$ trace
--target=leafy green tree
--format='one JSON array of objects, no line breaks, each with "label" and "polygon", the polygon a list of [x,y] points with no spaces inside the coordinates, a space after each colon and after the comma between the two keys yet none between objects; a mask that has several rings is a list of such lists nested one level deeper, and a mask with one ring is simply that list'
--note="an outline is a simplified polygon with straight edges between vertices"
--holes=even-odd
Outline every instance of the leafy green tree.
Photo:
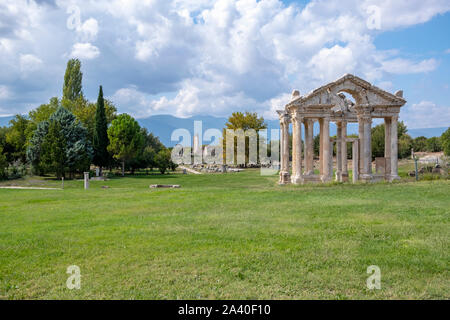
[{"label": "leafy green tree", "polygon": [[135,169],[144,168],[150,168],[157,167],[155,160],[155,156],[160,150],[165,148],[163,144],[160,142],[159,138],[148,132],[147,128],[141,128],[141,133],[143,137],[144,142],[141,149],[140,149],[135,157],[128,162],[131,168],[132,174]]},{"label": "leafy green tree", "polygon": [[141,149],[144,143],[144,138],[140,131],[140,127],[137,121],[128,114],[121,114],[114,120],[108,130],[108,136],[110,143],[107,150],[112,153],[114,158],[122,162],[122,174],[124,177],[125,167],[125,163],[133,159]]},{"label": "leafy green tree", "polygon": [[440,140],[442,145],[443,150],[445,155],[450,156],[450,126],[441,136]]},{"label": "leafy green tree", "polygon": [[[89,141],[93,142],[94,133],[95,129],[95,120],[97,109],[97,104],[90,102],[83,97],[79,97],[74,101],[67,100],[63,100],[62,105],[68,110],[76,116],[76,117],[88,131],[88,137]],[[103,99],[104,103],[104,108],[108,126],[115,118],[117,110],[113,103],[107,99]]]},{"label": "leafy green tree", "polygon": [[34,109],[29,112],[28,116],[30,120],[27,130],[27,143],[26,148],[30,147],[31,139],[39,123],[43,121],[48,121],[50,117],[61,105],[60,100],[56,97],[52,97],[49,103],[45,104],[41,104],[38,108]]},{"label": "leafy green tree", "polygon": [[171,153],[169,149],[164,148],[157,153],[155,159],[156,164],[161,174],[164,174],[167,170],[167,169],[171,167],[172,163],[171,158]]},{"label": "leafy green tree", "polygon": [[438,152],[442,151],[442,145],[439,137],[432,137],[427,140],[427,145],[426,150],[429,152]]},{"label": "leafy green tree", "polygon": [[385,126],[383,123],[372,128],[371,131],[372,156],[373,158],[378,157],[384,157],[385,147]]},{"label": "leafy green tree", "polygon": [[398,157],[401,158],[406,158],[410,156],[411,155],[411,151],[413,144],[413,139],[407,134],[405,134],[399,138],[398,141]]},{"label": "leafy green tree", "polygon": [[14,161],[19,159],[22,163],[26,163],[26,152],[27,136],[27,132],[30,121],[25,117],[21,115],[15,115],[14,119],[10,120],[10,128],[6,135],[6,142],[10,144],[14,149],[12,155]]},{"label": "leafy green tree", "polygon": [[58,179],[65,176],[66,165],[67,161],[66,154],[66,150],[67,146],[61,125],[58,121],[52,120],[49,125],[48,131],[43,140],[41,147],[41,167],[47,172],[55,172]]},{"label": "leafy green tree", "polygon": [[8,163],[6,157],[6,156],[3,152],[3,148],[4,147],[0,146],[0,179],[4,179],[7,177],[6,170],[7,165],[8,167]]},{"label": "leafy green tree", "polygon": [[[372,158],[379,157],[384,157],[385,143],[385,128],[384,124],[379,124],[371,129]],[[411,137],[407,133],[407,127],[401,120],[398,124],[398,129],[397,133],[399,141],[398,154],[399,157],[402,158],[409,156],[411,151],[413,141]]]},{"label": "leafy green tree", "polygon": [[94,156],[93,161],[95,165],[99,166],[100,170],[100,175],[102,175],[102,167],[108,165],[109,159],[109,154],[107,148],[109,143],[107,131],[108,127],[105,111],[104,103],[102,86],[100,86],[99,93],[96,110],[95,119],[95,124],[93,138],[93,142]]},{"label": "leafy green tree", "polygon": [[48,104],[41,104],[38,108],[34,109],[29,112],[29,119],[37,125],[39,123],[43,121],[48,121],[50,117],[61,105],[60,101],[57,97],[53,97]]},{"label": "leafy green tree", "polygon": [[320,136],[319,134],[315,136],[313,140],[313,144],[314,154],[315,156],[319,156],[320,152]]},{"label": "leafy green tree", "polygon": [[[259,158],[259,136],[258,134],[259,130],[266,129],[267,127],[263,117],[259,117],[257,113],[253,113],[246,111],[245,113],[239,112],[233,112],[225,125],[226,129],[230,129],[235,130],[241,129],[245,131],[251,129],[255,129],[257,136],[257,154]],[[249,161],[249,137],[245,137],[245,163],[247,164]],[[224,160],[226,157],[226,133],[224,129],[223,140],[223,150]],[[235,161],[237,158],[237,137],[235,137],[234,142],[234,154]]]},{"label": "leafy green tree", "polygon": [[70,59],[67,64],[67,65],[64,77],[63,92],[63,100],[75,101],[78,98],[83,96],[82,87],[82,79],[83,75],[81,71],[81,63],[79,59]]},{"label": "leafy green tree", "polygon": [[413,140],[412,146],[415,152],[423,152],[427,150],[427,138],[423,136],[419,136],[414,139]]}]

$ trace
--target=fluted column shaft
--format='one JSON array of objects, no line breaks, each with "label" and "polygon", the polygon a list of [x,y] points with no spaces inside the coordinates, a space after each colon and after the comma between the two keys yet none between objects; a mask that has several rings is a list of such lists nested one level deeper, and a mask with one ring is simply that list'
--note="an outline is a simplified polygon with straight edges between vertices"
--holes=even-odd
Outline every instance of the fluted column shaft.
[{"label": "fluted column shaft", "polygon": [[301,125],[303,118],[298,110],[294,110],[292,116],[293,134],[292,141],[293,145],[292,164],[292,176],[291,180],[293,184],[298,184],[302,182],[302,140]]},{"label": "fluted column shaft", "polygon": [[314,120],[312,119],[307,119],[304,121],[305,127],[305,175],[312,175],[314,172],[313,164],[314,150],[313,132]]},{"label": "fluted column shaft", "polygon": [[281,130],[280,139],[281,144],[280,149],[280,177],[279,184],[285,184],[289,183],[289,125],[289,116],[283,112],[280,116],[280,132]]},{"label": "fluted column shaft", "polygon": [[329,181],[331,177],[330,166],[330,165],[332,154],[330,154],[330,133],[329,135],[330,120],[328,117],[324,117],[322,121],[323,125],[322,136],[323,149],[322,147],[323,160],[322,167],[323,173],[321,178],[323,182]]},{"label": "fluted column shaft", "polygon": [[336,123],[337,127],[337,133],[336,138],[337,136],[336,143],[336,175],[335,180],[337,181],[341,181],[342,165],[342,121],[341,123],[340,121]]},{"label": "fluted column shaft", "polygon": [[393,116],[391,119],[391,127],[390,131],[391,141],[390,148],[391,170],[391,180],[399,179],[398,172],[398,116]]},{"label": "fluted column shaft", "polygon": [[341,163],[342,167],[341,176],[341,182],[345,182],[348,181],[348,168],[347,147],[347,141],[346,143],[347,135],[347,121],[342,121],[341,124],[342,125],[341,130]]}]

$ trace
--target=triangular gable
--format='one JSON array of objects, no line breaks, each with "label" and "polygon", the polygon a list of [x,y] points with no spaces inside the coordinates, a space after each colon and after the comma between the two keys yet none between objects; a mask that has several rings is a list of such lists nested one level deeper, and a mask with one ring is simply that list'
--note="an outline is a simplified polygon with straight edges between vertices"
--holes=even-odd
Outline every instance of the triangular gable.
[{"label": "triangular gable", "polygon": [[377,106],[381,105],[386,106],[402,106],[407,102],[399,95],[395,95],[383,90],[356,76],[349,74],[347,74],[335,81],[316,89],[304,96],[300,96],[288,103],[286,107],[294,105],[321,105],[334,104],[336,97],[339,92],[346,92],[352,95],[356,103],[362,105],[366,105]]}]

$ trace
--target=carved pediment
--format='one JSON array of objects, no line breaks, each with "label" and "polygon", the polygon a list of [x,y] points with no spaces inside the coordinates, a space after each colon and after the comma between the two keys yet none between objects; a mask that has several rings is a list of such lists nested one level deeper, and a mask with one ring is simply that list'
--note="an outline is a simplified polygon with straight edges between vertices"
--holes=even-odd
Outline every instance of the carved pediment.
[{"label": "carved pediment", "polygon": [[333,112],[339,112],[352,111],[352,105],[349,100],[339,93],[344,92],[350,94],[354,98],[357,105],[363,105],[373,107],[386,106],[399,107],[403,106],[406,102],[403,98],[401,93],[392,94],[379,88],[360,78],[351,74],[347,74],[339,79],[312,91],[308,94],[304,96],[296,95],[293,100],[286,105],[286,109],[294,106],[298,106],[327,105],[331,104],[335,105]]}]

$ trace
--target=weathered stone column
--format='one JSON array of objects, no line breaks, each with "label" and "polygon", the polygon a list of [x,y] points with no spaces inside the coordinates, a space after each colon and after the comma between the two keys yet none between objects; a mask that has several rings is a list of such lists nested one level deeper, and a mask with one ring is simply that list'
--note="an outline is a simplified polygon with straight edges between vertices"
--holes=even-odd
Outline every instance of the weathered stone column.
[{"label": "weathered stone column", "polygon": [[372,180],[371,170],[371,124],[372,120],[370,114],[359,114],[358,117],[358,121],[360,126],[359,130],[360,134],[362,130],[362,139],[360,136],[360,155],[363,159],[360,159],[360,176],[362,180],[367,181]]},{"label": "weathered stone column", "polygon": [[305,175],[310,175],[314,174],[313,161],[314,153],[313,128],[314,124],[314,120],[312,119],[307,119],[304,121],[305,129]]},{"label": "weathered stone column", "polygon": [[337,127],[336,152],[336,175],[335,180],[340,182],[342,179],[341,175],[342,173],[342,126],[342,122],[338,121],[340,122],[336,122]]},{"label": "weathered stone column", "polygon": [[303,183],[302,174],[302,139],[301,126],[303,119],[299,111],[300,110],[294,110],[291,117],[292,118],[293,132],[292,142],[293,144],[292,153],[293,151],[292,158],[292,173],[291,182],[295,184]]},{"label": "weathered stone column", "polygon": [[356,139],[356,140],[352,142],[352,171],[353,178],[352,176],[352,182],[355,183],[359,180],[359,153],[359,139]]},{"label": "weathered stone column", "polygon": [[279,184],[288,184],[290,175],[289,172],[289,118],[288,114],[284,113],[279,113],[280,125],[280,132],[281,130],[280,139],[281,144],[280,149],[280,165],[281,163],[280,171],[280,175]]},{"label": "weathered stone column", "polygon": [[328,163],[329,171],[329,180],[332,180],[333,172],[333,152],[334,142],[330,137],[329,150],[329,155],[330,161]]},{"label": "weathered stone column", "polygon": [[398,175],[398,114],[397,116],[393,116],[391,119],[391,125],[390,134],[391,138],[390,149],[390,158],[391,162],[390,164],[391,170],[391,174],[390,178],[391,182],[393,180],[400,179]]},{"label": "weathered stone column", "polygon": [[323,134],[323,128],[324,124],[323,122],[323,118],[319,118],[320,131],[319,134],[319,175],[322,176],[323,174]]},{"label": "weathered stone column", "polygon": [[323,127],[322,133],[322,137],[321,141],[323,145],[322,150],[323,158],[322,169],[323,173],[321,177],[322,182],[326,182],[330,180],[331,178],[330,167],[330,163],[332,155],[332,153],[330,156],[330,136],[329,131],[330,121],[329,117],[326,117],[322,119]]},{"label": "weathered stone column", "polygon": [[372,120],[370,116],[364,116],[364,174],[362,178],[366,180],[371,180],[372,168],[372,160],[371,139],[371,126]]},{"label": "weathered stone column", "polygon": [[341,182],[347,182],[348,180],[348,168],[347,147],[347,141],[346,143],[347,135],[347,123],[346,121],[342,121],[341,126],[341,164],[342,168],[341,175]]},{"label": "weathered stone column", "polygon": [[389,117],[385,117],[384,119],[385,133],[384,150],[385,166],[385,180],[390,181],[391,179],[391,124],[391,118]]},{"label": "weathered stone column", "polygon": [[361,173],[363,172],[363,166],[364,150],[363,146],[364,134],[364,122],[361,115],[360,117],[358,114],[358,130],[359,146],[358,151],[359,149],[359,153],[358,160],[359,158],[358,165],[358,172]]},{"label": "weathered stone column", "polygon": [[384,117],[385,133],[385,142],[384,155],[386,159],[390,158],[391,150],[390,143],[391,145],[391,119],[390,117],[386,117],[385,119]]},{"label": "weathered stone column", "polygon": [[364,124],[364,137],[362,141],[361,149],[363,149],[362,155],[363,157],[362,164],[361,179],[365,181],[372,181],[372,131],[371,133],[372,125],[372,116],[365,114],[361,116],[362,121]]}]

